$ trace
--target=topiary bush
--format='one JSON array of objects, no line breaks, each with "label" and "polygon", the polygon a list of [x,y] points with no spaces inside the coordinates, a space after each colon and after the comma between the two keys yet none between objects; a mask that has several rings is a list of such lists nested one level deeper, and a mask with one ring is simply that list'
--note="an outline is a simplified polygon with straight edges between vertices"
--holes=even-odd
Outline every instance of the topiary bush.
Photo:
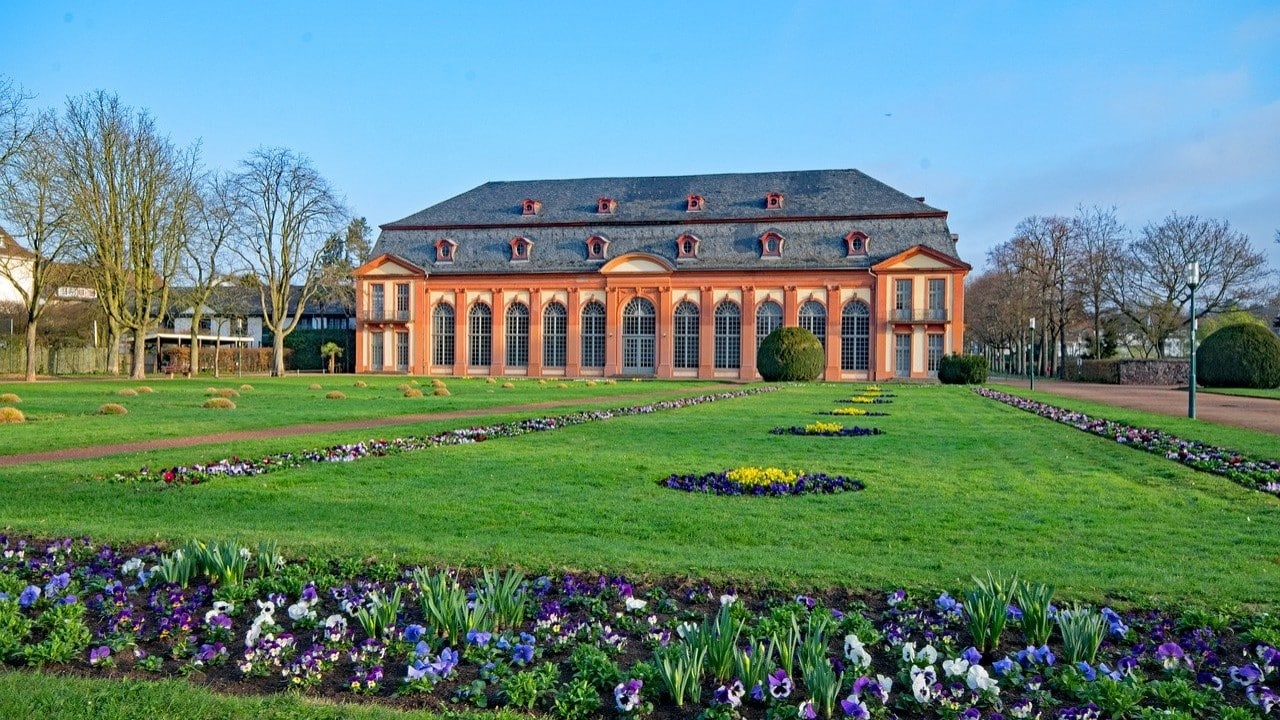
[{"label": "topiary bush", "polygon": [[0,394],[0,403],[13,404],[17,404],[22,402],[20,396],[14,393],[8,392]]},{"label": "topiary bush", "polygon": [[122,405],[115,403],[107,403],[100,406],[97,411],[97,414],[102,415],[123,415],[128,413],[127,409]]},{"label": "topiary bush", "polygon": [[150,394],[155,392],[153,388],[149,386],[140,386],[135,389],[138,394]]},{"label": "topiary bush", "polygon": [[416,388],[409,388],[403,391],[403,396],[407,398],[419,398],[423,397],[422,391]]},{"label": "topiary bush", "polygon": [[954,384],[975,385],[984,383],[988,376],[988,364],[985,356],[954,353],[940,358],[938,373],[939,381],[944,384]]},{"label": "topiary bush", "polygon": [[1209,387],[1271,388],[1280,386],[1280,339],[1266,327],[1252,324],[1241,324],[1224,327],[1205,338],[1196,352],[1198,384]]},{"label": "topiary bush", "polygon": [[339,391],[335,390],[327,393],[325,396],[327,399],[336,400],[340,400],[346,398],[345,394]]},{"label": "topiary bush", "polygon": [[115,393],[119,396],[126,397],[135,397],[139,394],[137,391],[131,388],[122,388]]},{"label": "topiary bush", "polygon": [[812,381],[820,376],[825,366],[825,353],[821,343],[815,335],[807,329],[796,327],[780,327],[768,335],[760,346],[757,359],[757,369],[765,381]]},{"label": "topiary bush", "polygon": [[450,391],[442,385],[443,386],[436,387],[433,391],[433,395],[442,397],[451,395]]},{"label": "topiary bush", "polygon": [[0,424],[13,423],[22,423],[26,421],[25,415],[18,408],[12,407],[0,407]]},{"label": "topiary bush", "polygon": [[206,400],[202,405],[202,407],[208,409],[221,409],[232,410],[236,409],[235,403],[231,400],[225,397],[216,397]]},{"label": "topiary bush", "polygon": [[236,390],[232,388],[222,388],[216,390],[216,395],[223,398],[230,398],[239,397],[240,393]]}]

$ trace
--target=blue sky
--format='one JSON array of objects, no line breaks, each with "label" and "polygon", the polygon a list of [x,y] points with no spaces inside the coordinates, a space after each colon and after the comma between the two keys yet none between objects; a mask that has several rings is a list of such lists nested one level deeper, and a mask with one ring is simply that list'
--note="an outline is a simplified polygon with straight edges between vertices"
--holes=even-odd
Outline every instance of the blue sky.
[{"label": "blue sky", "polygon": [[1007,240],[1019,219],[1031,214],[1071,214],[1079,203],[1117,205],[1122,219],[1135,229],[1175,211],[1230,220],[1280,267],[1280,247],[1273,239],[1280,222],[1280,4],[1274,2],[792,2],[276,2],[6,2],[0,3],[0,71],[38,96],[36,105],[59,105],[68,95],[106,88],[128,104],[149,109],[160,127],[181,144],[199,140],[208,166],[230,167],[259,145],[283,145],[303,153],[339,188],[354,211],[376,225],[401,218],[488,180],[710,173],[854,167],[947,211],[963,257],[980,268],[991,245]]}]

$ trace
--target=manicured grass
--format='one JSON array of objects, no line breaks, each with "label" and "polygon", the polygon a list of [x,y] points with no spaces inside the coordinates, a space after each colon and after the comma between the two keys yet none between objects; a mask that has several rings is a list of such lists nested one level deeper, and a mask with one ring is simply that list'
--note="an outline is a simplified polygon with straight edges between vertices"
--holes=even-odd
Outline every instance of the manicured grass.
[{"label": "manicured grass", "polygon": [[[1174,603],[1254,603],[1271,607],[1280,595],[1280,500],[980,397],[961,387],[889,386],[898,396],[883,418],[838,418],[842,423],[884,428],[886,435],[858,438],[769,436],[771,427],[811,422],[850,393],[850,386],[813,385],[700,407],[610,420],[538,434],[343,464],[315,465],[252,479],[229,479],[181,489],[78,481],[87,474],[311,446],[337,438],[294,438],[223,448],[208,447],[75,464],[49,464],[13,469],[0,479],[0,526],[47,535],[71,534],[118,541],[201,538],[277,539],[287,552],[374,556],[408,562],[594,569],[631,574],[689,575],[757,584],[875,589],[899,586],[960,589],[989,568],[1055,584],[1064,597]],[[671,473],[699,473],[746,465],[768,465],[849,475],[867,481],[868,490],[837,495],[768,499],[682,494],[656,484]],[[1265,456],[1280,456],[1280,438],[1262,433],[1146,415],[1198,433],[1197,438]]]},{"label": "manicured grass", "polygon": [[[342,704],[314,700],[295,695],[280,695],[265,697],[239,697],[218,695],[191,682],[170,680],[156,681],[130,679],[110,680],[58,676],[32,671],[0,671],[0,718],[39,718],[43,720],[81,720],[90,717],[100,720],[135,720],[155,718],[181,718],[185,720],[229,720],[247,718],[258,720],[426,720],[442,716],[424,712],[404,712],[374,705]],[[482,713],[449,713],[453,720],[508,720],[527,717],[504,711]]]},{"label": "manicured grass", "polygon": [[[327,376],[268,378],[264,377],[180,380],[116,381],[95,380],[25,384],[17,383],[0,384],[0,393],[13,392],[22,398],[18,406],[28,418],[26,423],[0,426],[0,455],[161,438],[206,435],[215,433],[303,424],[453,411],[561,400],[688,390],[688,384],[665,382],[565,382],[566,389],[558,389],[558,382],[514,379],[511,389],[478,378],[460,379],[445,378],[450,396],[432,396],[431,377],[333,375]],[[239,393],[235,410],[204,409],[200,405],[210,397],[206,388],[230,388]],[[128,415],[97,415],[98,408],[109,401],[126,406]],[[398,385],[416,382],[426,397],[405,398]],[[120,397],[117,391],[145,386],[155,392]],[[346,399],[332,401],[324,396],[331,390],[341,390]],[[357,380],[368,383],[366,388],[354,387]],[[247,381],[253,389],[239,389]]]},{"label": "manicured grass", "polygon": [[1243,388],[1199,388],[1198,392],[1261,398],[1280,400],[1280,388],[1265,389]]}]

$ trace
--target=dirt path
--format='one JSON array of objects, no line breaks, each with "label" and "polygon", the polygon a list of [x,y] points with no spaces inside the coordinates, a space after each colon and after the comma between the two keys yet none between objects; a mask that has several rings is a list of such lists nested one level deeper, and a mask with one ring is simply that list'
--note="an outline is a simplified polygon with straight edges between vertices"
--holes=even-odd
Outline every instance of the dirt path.
[{"label": "dirt path", "polygon": [[117,444],[91,446],[0,456],[0,467],[9,467],[31,463],[102,458],[106,456],[194,446],[342,431],[374,429],[381,427],[513,413],[532,413],[544,410],[595,402],[626,404],[637,399],[663,399],[669,396],[687,396],[723,389],[722,385],[692,387],[653,394],[629,394],[501,406],[444,412],[395,416],[257,429],[195,436],[153,439]]},{"label": "dirt path", "polygon": [[[1038,378],[1035,383],[1036,390],[1054,394],[1172,416],[1186,417],[1188,410],[1188,391],[1184,388],[1163,386],[1117,385],[1065,382]],[[1247,397],[1197,392],[1197,419],[1280,434],[1280,400]],[[1019,381],[1014,378],[1006,378],[1002,381],[1017,387]],[[1027,387],[1024,378],[1020,387]]]}]

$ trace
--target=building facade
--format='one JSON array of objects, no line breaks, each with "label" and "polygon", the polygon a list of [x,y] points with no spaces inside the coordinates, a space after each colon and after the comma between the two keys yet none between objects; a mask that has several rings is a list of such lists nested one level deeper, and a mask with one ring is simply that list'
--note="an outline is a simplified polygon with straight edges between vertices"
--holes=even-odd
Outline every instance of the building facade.
[{"label": "building facade", "polygon": [[826,355],[825,380],[874,380],[934,377],[941,355],[963,350],[964,279],[971,267],[959,259],[947,215],[854,169],[671,177],[491,182],[381,228],[373,259],[356,271],[356,371],[428,375],[572,377],[628,376],[756,380],[756,352],[765,335],[780,326],[805,326],[822,340]]}]

